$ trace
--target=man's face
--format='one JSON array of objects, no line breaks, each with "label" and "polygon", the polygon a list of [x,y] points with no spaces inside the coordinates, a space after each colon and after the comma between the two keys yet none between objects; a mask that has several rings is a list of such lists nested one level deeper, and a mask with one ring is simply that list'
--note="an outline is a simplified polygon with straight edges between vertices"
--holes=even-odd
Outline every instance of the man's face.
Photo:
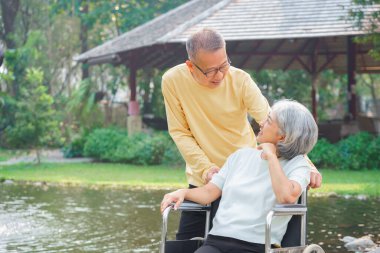
[{"label": "man's face", "polygon": [[189,68],[197,82],[204,86],[211,88],[215,88],[219,86],[222,82],[230,66],[229,60],[227,56],[225,48],[223,48],[216,51],[212,52],[201,50],[196,54],[196,59],[190,60],[186,62]]}]

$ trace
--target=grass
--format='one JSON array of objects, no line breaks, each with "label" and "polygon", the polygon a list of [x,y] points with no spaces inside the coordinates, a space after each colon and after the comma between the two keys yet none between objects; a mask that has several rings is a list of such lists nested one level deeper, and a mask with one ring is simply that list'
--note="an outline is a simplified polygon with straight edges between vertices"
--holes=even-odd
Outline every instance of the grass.
[{"label": "grass", "polygon": [[[42,181],[56,183],[78,184],[91,185],[108,185],[148,187],[157,188],[177,188],[186,186],[185,172],[183,168],[172,168],[164,166],[139,166],[123,164],[93,163],[91,164],[83,163],[79,164],[44,164],[38,165],[22,164],[7,166],[0,166],[0,179],[10,179],[18,181]],[[323,184],[320,189],[312,190],[310,194],[327,194],[333,192],[340,194],[348,194],[357,195],[362,194],[370,196],[380,196],[380,170],[374,171],[349,171],[321,170],[323,177]]]},{"label": "grass", "polygon": [[360,194],[372,196],[380,196],[380,170],[375,170],[367,171],[369,170],[357,171],[348,171],[328,170],[324,169],[326,170],[321,170],[323,177],[323,183],[321,189],[312,190],[312,192],[319,193],[325,193],[334,192],[338,194],[349,194],[356,195]]},{"label": "grass", "polygon": [[186,184],[184,169],[170,168],[163,166],[139,166],[123,164],[93,163],[61,164],[42,164],[38,165],[24,164],[12,165],[0,167],[0,179],[10,179],[18,181],[42,181],[56,183],[67,183],[93,185],[116,185],[135,186],[158,187],[184,187]]}]

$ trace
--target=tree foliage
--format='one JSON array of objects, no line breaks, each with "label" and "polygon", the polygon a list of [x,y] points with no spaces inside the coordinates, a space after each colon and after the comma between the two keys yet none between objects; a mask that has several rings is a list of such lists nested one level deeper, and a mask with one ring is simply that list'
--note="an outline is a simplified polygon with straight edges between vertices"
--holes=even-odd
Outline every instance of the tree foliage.
[{"label": "tree foliage", "polygon": [[[14,125],[8,127],[6,130],[8,144],[17,148],[34,148],[38,150],[47,145],[50,145],[57,141],[58,123],[54,118],[54,110],[52,109],[53,99],[47,92],[47,88],[42,84],[43,78],[43,73],[40,69],[34,68],[26,68],[24,83],[20,90],[20,100],[16,102],[15,121]],[[39,162],[39,152],[37,152],[38,158]]]},{"label": "tree foliage", "polygon": [[356,25],[362,30],[367,32],[368,34],[361,37],[357,37],[357,41],[360,43],[371,43],[373,46],[369,53],[375,60],[380,60],[380,36],[379,32],[380,16],[380,9],[375,10],[371,7],[375,5],[379,6],[380,0],[353,0],[359,6],[351,9],[351,14],[352,18],[356,21]]}]

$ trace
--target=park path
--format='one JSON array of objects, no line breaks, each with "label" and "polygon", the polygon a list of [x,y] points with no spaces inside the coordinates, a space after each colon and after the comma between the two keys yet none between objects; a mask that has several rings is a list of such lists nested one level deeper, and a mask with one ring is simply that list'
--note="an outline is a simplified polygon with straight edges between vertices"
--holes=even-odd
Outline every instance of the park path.
[{"label": "park path", "polygon": [[[48,163],[86,163],[93,162],[93,159],[89,158],[66,158],[64,157],[62,152],[58,149],[53,149],[55,150],[43,150],[41,153],[41,162]],[[0,162],[0,166],[3,165],[11,165],[21,163],[33,163],[37,162],[36,152],[32,152],[28,154],[26,154],[18,155],[9,159],[10,160]]]}]

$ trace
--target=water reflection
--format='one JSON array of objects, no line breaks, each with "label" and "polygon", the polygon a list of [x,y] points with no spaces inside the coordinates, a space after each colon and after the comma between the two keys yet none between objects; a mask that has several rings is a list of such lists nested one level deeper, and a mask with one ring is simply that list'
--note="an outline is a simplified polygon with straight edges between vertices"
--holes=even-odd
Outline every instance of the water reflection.
[{"label": "water reflection", "polygon": [[[0,252],[158,252],[158,245],[160,238],[161,217],[159,213],[159,203],[165,191],[106,189],[95,189],[75,187],[47,187],[7,185],[1,184],[0,189]],[[343,243],[338,240],[346,235],[357,237],[367,234],[373,234],[375,242],[379,243],[380,237],[380,218],[378,212],[380,202],[374,199],[364,200],[337,198],[309,198],[308,238],[311,242],[320,244],[329,252],[344,252]],[[173,235],[175,229],[177,216],[172,216],[169,228]]]}]

